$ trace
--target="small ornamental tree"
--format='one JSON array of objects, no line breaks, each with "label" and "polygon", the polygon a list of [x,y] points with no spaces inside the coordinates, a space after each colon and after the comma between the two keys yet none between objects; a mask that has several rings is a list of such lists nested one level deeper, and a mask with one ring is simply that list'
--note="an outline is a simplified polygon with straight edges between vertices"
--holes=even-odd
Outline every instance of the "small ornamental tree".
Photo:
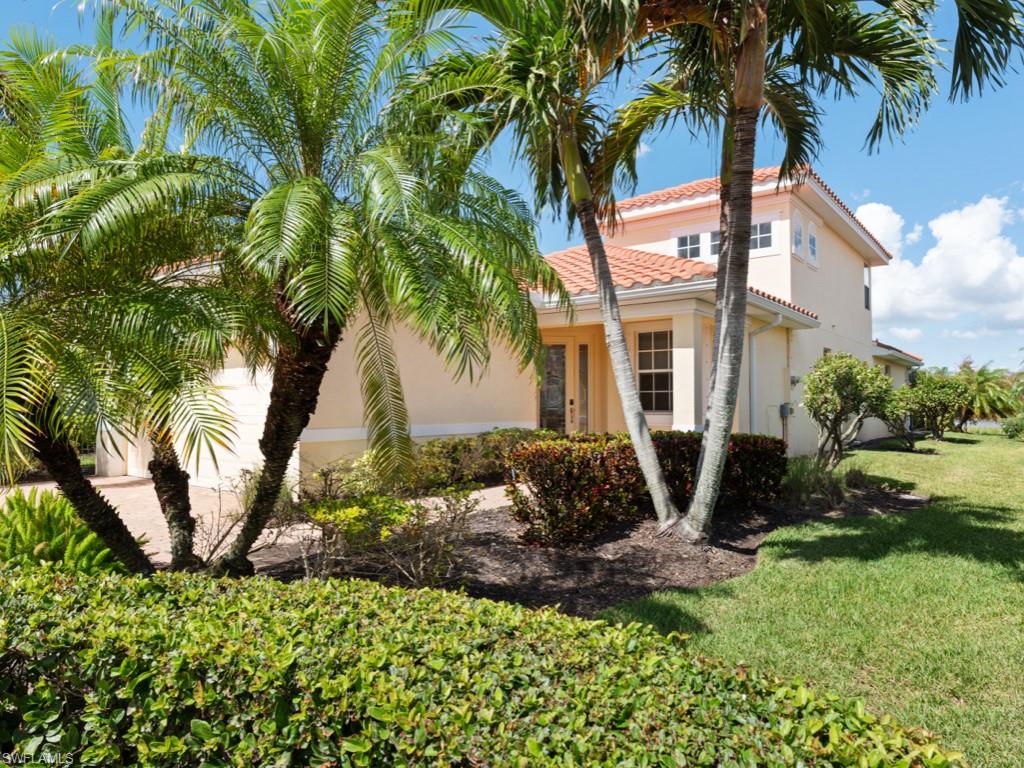
[{"label": "small ornamental tree", "polygon": [[889,394],[880,405],[879,409],[873,414],[884,421],[888,430],[902,445],[905,449],[911,452],[915,451],[915,434],[912,427],[912,421],[914,397],[911,387],[903,387],[897,390],[891,390]]},{"label": "small ornamental tree", "polygon": [[913,385],[908,389],[909,414],[926,429],[935,440],[942,440],[946,430],[954,427],[958,416],[967,408],[971,398],[970,386],[961,378],[939,371],[921,371],[916,374]]},{"label": "small ornamental tree", "polygon": [[819,359],[805,379],[804,406],[819,428],[817,461],[829,467],[835,467],[841,458],[843,449],[855,438],[867,417],[882,412],[891,392],[891,383],[880,368],[871,366],[847,353],[830,353]]}]

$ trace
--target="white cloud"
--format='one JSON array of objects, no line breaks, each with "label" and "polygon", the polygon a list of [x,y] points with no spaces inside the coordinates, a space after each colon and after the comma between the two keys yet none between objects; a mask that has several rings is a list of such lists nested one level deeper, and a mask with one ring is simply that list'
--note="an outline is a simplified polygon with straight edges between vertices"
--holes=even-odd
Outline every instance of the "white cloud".
[{"label": "white cloud", "polygon": [[[889,266],[873,271],[874,316],[880,320],[952,320],[969,313],[977,316],[978,325],[991,329],[1024,327],[1024,257],[1003,230],[1015,219],[1016,211],[1010,207],[1008,199],[985,196],[979,202],[939,215],[928,223],[929,231],[935,242],[918,264],[901,257],[897,249]],[[866,217],[873,220],[873,230],[885,244],[887,237],[902,245],[902,217],[888,206],[872,203]]]},{"label": "white cloud", "polygon": [[958,329],[948,330],[943,333],[943,337],[949,337],[962,340],[973,340],[984,337],[1000,335],[1000,332],[984,327],[976,329],[966,329],[968,330]]},{"label": "white cloud", "polygon": [[636,154],[637,158],[643,157],[652,151],[652,147],[647,143],[641,141],[638,147]]},{"label": "white cloud", "polygon": [[910,341],[916,340],[922,336],[923,332],[920,328],[912,327],[892,327],[887,330],[889,335],[901,340]]},{"label": "white cloud", "polygon": [[856,217],[866,226],[894,257],[902,256],[903,245],[911,245],[918,242],[922,235],[922,227],[917,223],[905,237],[903,231],[905,224],[904,218],[890,206],[882,203],[872,202],[860,205],[855,212]]}]

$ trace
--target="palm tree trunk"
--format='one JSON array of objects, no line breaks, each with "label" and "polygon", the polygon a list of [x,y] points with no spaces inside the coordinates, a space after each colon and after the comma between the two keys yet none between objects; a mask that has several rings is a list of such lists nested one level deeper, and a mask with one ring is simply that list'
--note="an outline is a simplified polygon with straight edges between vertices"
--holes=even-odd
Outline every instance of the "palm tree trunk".
[{"label": "palm tree trunk", "polygon": [[256,490],[238,534],[225,553],[210,569],[217,575],[250,575],[255,571],[248,554],[270,520],[281,493],[287,470],[299,438],[316,408],[320,390],[332,354],[341,338],[340,329],[325,330],[321,324],[302,329],[294,346],[282,347],[275,358],[270,397],[264,429],[259,443],[263,461]]},{"label": "palm tree trunk", "polygon": [[717,500],[737,403],[745,338],[749,249],[751,224],[753,163],[758,115],[758,108],[737,108],[735,114],[732,174],[729,180],[727,197],[723,201],[723,221],[728,223],[720,253],[719,270],[726,269],[721,298],[721,325],[716,330],[719,340],[714,379],[698,465],[694,492],[686,517],[681,524],[682,534],[689,539],[699,539],[705,535]]},{"label": "palm tree trunk", "polygon": [[153,435],[150,441],[153,451],[148,467],[162,512],[167,523],[171,547],[171,571],[195,570],[203,565],[203,560],[194,553],[194,537],[196,522],[191,509],[189,485],[189,475],[180,465],[177,453],[168,435],[159,436]]},{"label": "palm tree trunk", "polygon": [[716,347],[713,366],[714,374],[693,495],[686,515],[678,526],[684,538],[694,541],[705,538],[718,498],[738,396],[745,338],[753,173],[758,117],[763,99],[765,60],[767,44],[767,13],[764,4],[756,2],[747,6],[744,21],[747,31],[736,58],[733,100],[725,127],[732,132],[724,137],[721,177],[722,191],[722,234],[716,291]]},{"label": "palm tree trunk", "polygon": [[71,503],[79,516],[130,572],[145,575],[153,574],[155,568],[114,508],[99,492],[84,475],[78,455],[73,446],[65,440],[53,437],[43,428],[34,436],[33,453],[57,484],[64,495]]},{"label": "palm tree trunk", "polygon": [[570,197],[575,208],[591,261],[598,293],[607,347],[627,429],[658,518],[660,531],[668,531],[679,522],[679,513],[673,501],[655,450],[641,402],[624,332],[616,293],[596,215],[591,184],[580,154],[578,140],[573,127],[566,125],[559,139],[559,154]]},{"label": "palm tree trunk", "polygon": [[[730,110],[724,121],[722,143],[722,151],[719,181],[720,190],[719,247],[719,258],[716,267],[716,293],[712,357],[711,369],[709,379],[709,392],[714,391],[720,348],[720,335],[728,275],[731,262],[723,257],[728,251],[727,243],[729,236],[728,199],[732,169],[732,155],[734,123],[735,116],[734,110]],[[711,406],[710,400],[705,405],[703,431],[707,431],[710,422]]]},{"label": "palm tree trunk", "polygon": [[598,291],[607,348],[628,431],[658,517],[660,530],[667,530],[677,523],[679,516],[659,462],[642,406],[621,320],[619,306],[592,200],[587,199],[576,202],[576,211],[590,256]]}]

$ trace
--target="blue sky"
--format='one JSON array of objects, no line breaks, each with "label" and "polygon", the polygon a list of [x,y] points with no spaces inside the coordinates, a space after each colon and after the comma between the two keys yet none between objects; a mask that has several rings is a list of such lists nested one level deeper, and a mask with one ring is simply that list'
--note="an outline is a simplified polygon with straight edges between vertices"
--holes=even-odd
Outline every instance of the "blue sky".
[{"label": "blue sky", "polygon": [[[1007,86],[965,103],[950,104],[942,94],[907,139],[869,156],[862,145],[875,108],[871,93],[859,101],[828,106],[824,127],[826,146],[815,169],[897,256],[895,264],[876,270],[876,336],[926,357],[928,364],[955,366],[965,357],[1017,369],[1024,357],[1024,234],[1024,152],[1021,141],[1024,118],[1024,74],[1011,74]],[[639,193],[717,174],[718,153],[713,142],[692,140],[686,131],[679,129],[650,138],[648,151],[639,159]],[[0,30],[30,23],[53,34],[62,43],[89,37],[80,27],[73,1],[54,6],[54,0],[2,0]],[[530,191],[522,171],[515,166],[507,143],[493,151],[490,164],[495,177],[528,195]],[[541,249],[551,251],[575,241],[563,223],[541,216]],[[763,133],[756,158],[761,165],[777,164],[783,151],[780,141]],[[935,31],[940,38],[952,35],[952,3],[944,2]],[[630,82],[618,91],[628,93]]]}]

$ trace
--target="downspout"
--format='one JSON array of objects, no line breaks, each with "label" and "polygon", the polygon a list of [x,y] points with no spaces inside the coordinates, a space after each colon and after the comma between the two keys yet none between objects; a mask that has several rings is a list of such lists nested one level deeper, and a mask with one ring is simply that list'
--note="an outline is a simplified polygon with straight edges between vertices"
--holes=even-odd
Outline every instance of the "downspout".
[{"label": "downspout", "polygon": [[755,338],[759,335],[780,326],[783,320],[782,313],[776,313],[774,319],[766,325],[752,331],[748,334],[749,344],[749,369],[748,382],[749,390],[748,397],[749,419],[749,430],[752,435],[757,433],[756,415],[757,411],[756,405],[757,361]]}]

